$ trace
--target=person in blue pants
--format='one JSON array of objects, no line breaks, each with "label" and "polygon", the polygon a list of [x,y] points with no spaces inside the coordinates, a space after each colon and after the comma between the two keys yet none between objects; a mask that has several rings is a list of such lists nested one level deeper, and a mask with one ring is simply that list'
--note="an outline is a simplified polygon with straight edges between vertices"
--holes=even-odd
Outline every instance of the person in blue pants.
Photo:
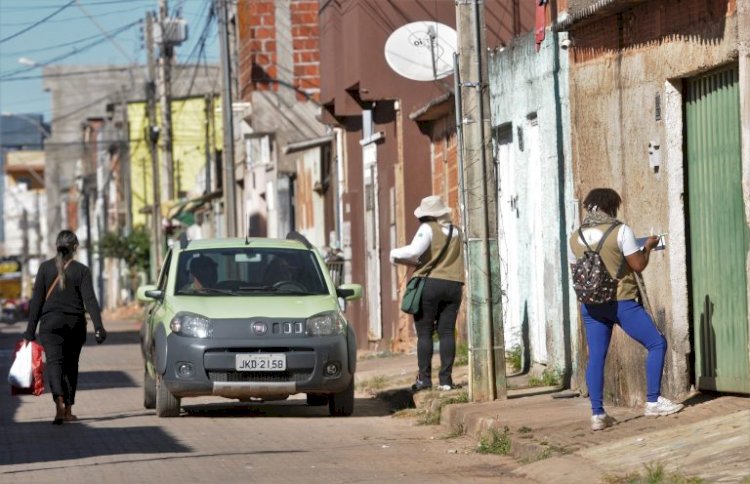
[{"label": "person in blue pants", "polygon": [[647,399],[644,412],[646,416],[660,416],[674,414],[684,407],[661,396],[660,392],[667,342],[639,301],[636,274],[644,270],[648,264],[650,252],[655,248],[659,240],[657,236],[648,237],[642,248],[638,245],[632,229],[616,219],[622,199],[614,190],[607,188],[596,188],[590,192],[584,200],[585,216],[580,230],[573,233],[569,240],[568,260],[572,268],[588,247],[595,248],[601,243],[600,255],[608,272],[617,282],[617,292],[613,300],[597,304],[581,304],[581,312],[585,328],[589,355],[586,376],[592,410],[591,425],[593,430],[601,430],[612,425],[615,421],[605,413],[603,405],[604,370],[606,358],[614,326],[618,325],[632,338],[640,343],[648,352],[646,361]]}]

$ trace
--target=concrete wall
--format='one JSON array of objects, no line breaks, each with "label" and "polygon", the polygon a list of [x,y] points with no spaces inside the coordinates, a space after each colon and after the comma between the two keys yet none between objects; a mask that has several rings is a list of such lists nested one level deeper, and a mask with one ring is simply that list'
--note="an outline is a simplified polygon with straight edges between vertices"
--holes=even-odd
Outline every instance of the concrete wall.
[{"label": "concrete wall", "polygon": [[574,334],[577,323],[575,301],[571,296],[566,258],[567,236],[574,227],[576,202],[573,198],[572,181],[568,87],[568,63],[565,51],[561,51],[555,34],[548,32],[540,51],[536,53],[533,33],[519,38],[506,48],[492,51],[489,58],[490,98],[495,147],[496,174],[498,183],[499,244],[506,351],[521,345],[529,363],[541,364],[564,375],[570,368],[571,341],[570,334]]},{"label": "concrete wall", "polygon": [[[723,0],[701,1],[658,0],[644,3],[625,11],[572,30],[570,92],[576,197],[581,198],[593,187],[607,186],[617,190],[624,199],[619,218],[632,225],[637,237],[658,230],[669,233],[669,250],[653,254],[644,276],[656,323],[669,342],[663,390],[667,397],[687,392],[690,385],[690,332],[684,206],[682,80],[737,59],[737,27],[736,2]],[[644,350],[620,331],[615,331],[607,364],[605,398],[618,403],[634,405],[645,400]],[[661,168],[657,173],[649,165],[648,144],[655,141],[662,146]],[[579,356],[579,365],[586,364],[583,352]]]},{"label": "concrete wall", "polygon": [[[145,99],[144,76],[145,68],[141,66],[129,67],[106,65],[64,65],[44,68],[44,89],[50,92],[52,105],[50,123],[52,135],[45,143],[46,160],[45,181],[48,199],[48,215],[49,252],[54,252],[52,245],[57,232],[62,229],[66,219],[63,209],[68,189],[74,186],[76,160],[83,159],[81,122],[90,118],[105,118],[108,104]],[[182,97],[190,91],[193,95],[217,91],[220,77],[215,66],[202,67],[195,73],[196,66],[180,66],[173,69],[173,97]],[[138,142],[143,137],[139,132],[130,142]]]}]

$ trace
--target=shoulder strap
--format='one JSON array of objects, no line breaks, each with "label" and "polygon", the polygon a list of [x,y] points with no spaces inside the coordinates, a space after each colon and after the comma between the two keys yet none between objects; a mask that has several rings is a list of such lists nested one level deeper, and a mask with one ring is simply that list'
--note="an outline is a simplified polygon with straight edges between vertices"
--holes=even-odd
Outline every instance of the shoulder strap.
[{"label": "shoulder strap", "polygon": [[426,272],[424,277],[428,277],[437,264],[442,258],[447,250],[451,240],[454,227],[452,222],[449,227],[449,233],[445,243],[442,248],[438,256],[434,261],[428,271]]},{"label": "shoulder strap", "polygon": [[602,248],[604,243],[606,239],[609,235],[616,227],[620,225],[620,222],[615,222],[606,230],[599,242],[595,251],[592,249],[586,240],[582,231],[582,227],[579,228],[578,232],[581,239],[588,250],[589,251],[593,251],[599,253]]},{"label": "shoulder strap", "polygon": [[[46,294],[45,300],[49,299],[49,297],[59,281],[60,277],[59,273],[53,281],[48,290]],[[73,259],[69,259],[63,267],[63,272],[69,266]]]}]

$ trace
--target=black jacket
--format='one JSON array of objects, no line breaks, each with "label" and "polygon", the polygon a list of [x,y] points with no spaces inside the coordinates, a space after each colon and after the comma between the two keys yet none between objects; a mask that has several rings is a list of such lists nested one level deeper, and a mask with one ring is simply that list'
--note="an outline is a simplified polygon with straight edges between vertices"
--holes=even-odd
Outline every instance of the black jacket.
[{"label": "black jacket", "polygon": [[75,315],[84,315],[87,310],[90,315],[95,329],[103,329],[100,309],[93,288],[92,277],[90,271],[86,265],[73,260],[64,271],[65,275],[65,289],[61,287],[60,281],[58,281],[47,300],[46,296],[48,291],[58,274],[55,259],[45,260],[40,266],[35,281],[29,309],[29,319],[27,329],[23,336],[27,339],[33,339],[38,323],[48,313],[61,313]]}]

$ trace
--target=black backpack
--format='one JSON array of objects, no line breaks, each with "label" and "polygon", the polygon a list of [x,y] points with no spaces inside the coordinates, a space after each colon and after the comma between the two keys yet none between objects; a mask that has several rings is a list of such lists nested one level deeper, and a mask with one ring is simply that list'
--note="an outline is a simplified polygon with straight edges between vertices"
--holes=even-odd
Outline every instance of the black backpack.
[{"label": "black backpack", "polygon": [[584,304],[599,304],[613,300],[616,296],[618,281],[611,276],[599,254],[607,237],[620,223],[616,222],[611,225],[603,235],[595,250],[591,249],[585,239],[581,228],[579,228],[579,235],[587,249],[581,257],[577,259],[572,272],[573,286],[579,301]]}]

